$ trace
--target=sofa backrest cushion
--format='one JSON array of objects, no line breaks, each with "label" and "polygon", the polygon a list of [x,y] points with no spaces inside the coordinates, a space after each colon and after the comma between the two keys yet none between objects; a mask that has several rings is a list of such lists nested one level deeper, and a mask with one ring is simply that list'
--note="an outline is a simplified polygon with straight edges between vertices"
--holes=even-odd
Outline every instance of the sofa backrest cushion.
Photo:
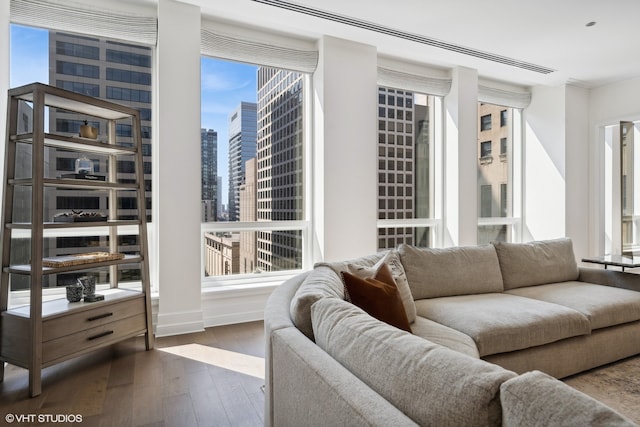
[{"label": "sofa backrest cushion", "polygon": [[373,318],[354,305],[334,298],[323,298],[312,305],[312,322],[317,345],[344,366],[362,381],[420,425],[449,426],[477,426],[498,425],[502,419],[499,394],[500,384],[516,375],[500,367],[446,348],[388,325]]},{"label": "sofa backrest cushion", "polygon": [[579,273],[574,253],[571,239],[567,238],[536,241],[525,243],[492,242],[496,250],[503,279],[505,290],[523,287],[559,282],[577,280]]},{"label": "sofa backrest cushion", "polygon": [[345,294],[346,300],[361,308],[366,312],[377,319],[403,330],[411,333],[411,330],[402,301],[399,295],[397,286],[394,280],[389,267],[387,264],[382,264],[373,277],[362,278],[345,271],[341,273],[345,288]]},{"label": "sofa backrest cushion", "polygon": [[495,249],[490,245],[444,248],[420,248],[402,243],[398,250],[414,300],[427,298],[497,292],[503,292],[502,276]]},{"label": "sofa backrest cushion", "polygon": [[329,297],[344,299],[344,285],[340,276],[339,271],[346,269],[350,263],[355,264],[372,267],[385,256],[383,253],[351,260],[340,263],[324,264],[318,264],[307,276],[296,292],[290,303],[290,312],[291,320],[298,329],[309,338],[313,340],[313,331],[311,323],[311,305],[320,298]]},{"label": "sofa backrest cushion", "polygon": [[[416,320],[416,308],[413,296],[411,292],[403,266],[398,253],[396,250],[388,250],[383,256],[375,265],[369,267],[360,262],[354,263],[348,263],[345,270],[343,270],[362,278],[373,277],[379,270],[383,264],[388,266],[391,272],[399,294],[403,304],[407,318],[410,324]],[[337,270],[340,265],[326,264]]]},{"label": "sofa backrest cushion", "polygon": [[502,426],[507,427],[567,426],[635,426],[635,424],[609,407],[585,394],[546,374],[539,371],[531,371],[509,380],[501,384],[500,398],[502,405]]}]

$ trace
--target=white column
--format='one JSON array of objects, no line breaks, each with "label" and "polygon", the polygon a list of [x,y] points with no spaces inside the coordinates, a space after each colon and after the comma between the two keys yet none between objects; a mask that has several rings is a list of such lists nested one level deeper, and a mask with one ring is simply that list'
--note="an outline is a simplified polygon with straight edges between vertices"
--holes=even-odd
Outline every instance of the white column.
[{"label": "white column", "polygon": [[566,179],[565,126],[566,115],[564,87],[535,87],[532,92],[532,101],[526,112],[525,118],[524,181],[525,188],[523,228],[523,241],[557,238],[565,236],[567,215],[566,204]]},{"label": "white column", "polygon": [[153,211],[156,235],[157,264],[159,291],[159,306],[157,328],[157,336],[169,335],[203,330],[203,320],[201,304],[200,191],[200,8],[171,0],[158,0],[158,45],[156,59],[157,86],[155,92],[157,110],[155,116],[153,187]]},{"label": "white column", "polygon": [[587,89],[567,85],[565,98],[566,102],[565,106],[566,124],[565,132],[566,186],[566,207],[565,213],[566,235],[572,239],[575,256],[578,260],[589,255],[590,238],[589,227],[589,219],[591,215],[589,207],[592,195],[589,184],[590,170],[588,114],[589,114],[589,98]]},{"label": "white column", "polygon": [[477,132],[478,120],[477,113],[478,75],[476,70],[460,67],[453,70],[452,86],[450,92],[445,98],[445,140],[444,149],[445,155],[444,204],[445,208],[443,246],[465,246],[477,244],[478,192],[477,170],[478,142]]},{"label": "white column", "polygon": [[314,259],[342,260],[374,253],[377,248],[377,55],[375,47],[330,37],[323,37],[319,43],[320,53],[318,69],[314,75],[314,150],[313,154],[314,174],[314,233],[317,240]]}]

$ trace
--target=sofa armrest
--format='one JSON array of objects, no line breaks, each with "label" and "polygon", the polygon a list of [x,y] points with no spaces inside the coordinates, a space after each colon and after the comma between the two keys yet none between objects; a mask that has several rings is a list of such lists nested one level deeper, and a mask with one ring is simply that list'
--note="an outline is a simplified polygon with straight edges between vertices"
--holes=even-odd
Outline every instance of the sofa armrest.
[{"label": "sofa armrest", "polygon": [[416,423],[364,383],[295,328],[291,327],[274,331],[271,338],[273,375],[271,379],[273,402],[270,414],[265,414],[265,424],[279,427],[296,426],[313,426],[416,427]]},{"label": "sofa armrest", "polygon": [[633,422],[606,405],[587,395],[550,376],[539,371],[531,371],[502,383],[500,390],[500,398],[502,405],[502,427],[530,427],[567,425],[576,426],[610,426],[629,427],[636,426]]},{"label": "sofa armrest", "polygon": [[589,267],[579,267],[579,274],[578,281],[603,285],[627,289],[640,292],[640,275],[633,273]]}]

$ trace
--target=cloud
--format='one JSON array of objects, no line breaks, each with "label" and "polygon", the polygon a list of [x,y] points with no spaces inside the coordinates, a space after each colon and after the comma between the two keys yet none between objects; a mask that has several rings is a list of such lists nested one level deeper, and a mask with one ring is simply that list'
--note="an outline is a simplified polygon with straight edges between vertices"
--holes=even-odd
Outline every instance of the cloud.
[{"label": "cloud", "polygon": [[223,92],[241,90],[247,88],[255,82],[252,81],[239,79],[234,76],[226,75],[224,73],[208,72],[204,70],[201,79],[201,90],[206,91]]}]

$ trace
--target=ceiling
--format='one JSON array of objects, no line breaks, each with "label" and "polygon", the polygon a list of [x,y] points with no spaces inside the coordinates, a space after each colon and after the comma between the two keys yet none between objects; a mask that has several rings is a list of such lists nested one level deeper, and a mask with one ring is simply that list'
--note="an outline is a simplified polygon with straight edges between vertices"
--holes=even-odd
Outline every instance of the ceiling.
[{"label": "ceiling", "polygon": [[314,38],[326,35],[348,39],[376,46],[380,54],[405,58],[421,63],[448,68],[463,66],[477,69],[480,76],[524,85],[561,85],[567,83],[589,88],[640,76],[640,53],[634,48],[640,40],[640,0],[539,0],[535,1],[497,0],[395,0],[272,0],[180,0],[198,6],[205,15]]}]

